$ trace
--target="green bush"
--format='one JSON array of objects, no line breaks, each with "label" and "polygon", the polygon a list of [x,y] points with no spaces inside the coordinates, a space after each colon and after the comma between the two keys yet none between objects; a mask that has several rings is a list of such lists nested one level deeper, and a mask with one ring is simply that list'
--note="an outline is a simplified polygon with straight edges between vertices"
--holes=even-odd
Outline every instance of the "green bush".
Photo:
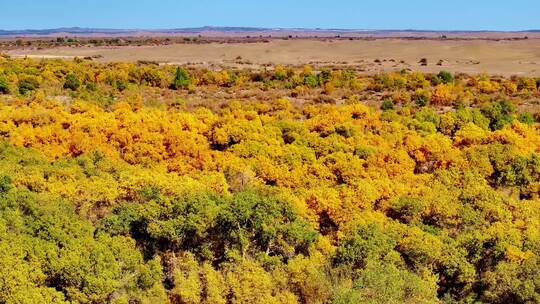
[{"label": "green bush", "polygon": [[438,73],[437,78],[439,78],[442,83],[446,84],[451,83],[454,81],[454,77],[453,76],[450,72],[446,71],[443,70]]},{"label": "green bush", "polygon": [[10,89],[9,84],[6,78],[2,76],[0,76],[0,94],[8,94],[10,93]]},{"label": "green bush", "polygon": [[95,91],[97,90],[97,86],[96,83],[92,82],[90,82],[85,85],[87,86],[85,86],[88,91]]},{"label": "green bush", "polygon": [[393,101],[389,99],[385,99],[381,104],[381,106],[380,108],[385,111],[389,110],[393,110],[395,107],[394,103]]},{"label": "green bush", "polygon": [[19,81],[18,86],[18,90],[20,94],[24,95],[29,92],[38,89],[40,85],[38,80],[35,78],[31,77],[27,77]]},{"label": "green bush", "polygon": [[420,95],[418,97],[417,95],[415,102],[417,106],[422,107],[427,106],[429,102],[428,98],[426,96]]},{"label": "green bush", "polygon": [[534,116],[529,112],[524,112],[520,114],[519,119],[520,122],[530,125],[534,124],[535,122]]},{"label": "green bush", "polygon": [[308,75],[304,77],[304,84],[309,87],[312,88],[317,87],[319,83],[317,77],[316,77],[312,75]]},{"label": "green bush", "polygon": [[63,86],[65,90],[66,89],[69,89],[74,91],[78,90],[81,84],[80,80],[77,77],[77,76],[72,73],[71,73],[67,75]]},{"label": "green bush", "polygon": [[321,85],[331,81],[332,79],[332,75],[330,70],[326,69],[323,69],[317,76],[319,85],[320,83]]},{"label": "green bush", "polygon": [[116,89],[120,91],[124,91],[127,87],[127,83],[124,81],[119,79],[115,81],[115,85]]},{"label": "green bush", "polygon": [[12,187],[12,181],[10,177],[8,176],[1,176],[0,179],[0,193],[4,193],[9,191]]}]

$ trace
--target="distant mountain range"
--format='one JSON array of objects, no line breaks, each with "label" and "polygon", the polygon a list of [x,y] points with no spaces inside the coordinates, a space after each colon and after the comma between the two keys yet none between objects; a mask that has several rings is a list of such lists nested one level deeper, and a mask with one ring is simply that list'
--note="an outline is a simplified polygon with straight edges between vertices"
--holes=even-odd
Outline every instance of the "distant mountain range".
[{"label": "distant mountain range", "polygon": [[282,35],[299,34],[303,36],[310,35],[316,35],[327,36],[336,35],[359,36],[373,35],[378,36],[382,35],[389,36],[402,36],[405,34],[415,35],[435,34],[439,35],[449,33],[449,34],[500,33],[540,33],[540,30],[532,30],[508,32],[492,31],[447,31],[425,30],[415,30],[411,29],[401,30],[372,30],[350,29],[294,28],[270,28],[248,27],[222,27],[207,26],[203,27],[184,28],[164,29],[120,29],[72,27],[49,29],[2,30],[0,30],[0,37],[29,37],[64,36],[68,35],[81,36],[143,36],[148,35],[152,36],[161,35],[200,35],[209,34],[213,36],[219,35],[220,33],[226,36],[236,36],[251,34],[264,35],[262,34],[270,35],[274,34],[278,36]]}]

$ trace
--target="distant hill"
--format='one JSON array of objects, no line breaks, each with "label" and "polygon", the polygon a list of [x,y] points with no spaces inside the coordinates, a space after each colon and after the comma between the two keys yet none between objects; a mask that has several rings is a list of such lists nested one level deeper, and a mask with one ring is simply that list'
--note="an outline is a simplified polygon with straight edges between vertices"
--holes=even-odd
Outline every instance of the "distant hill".
[{"label": "distant hill", "polygon": [[501,36],[505,37],[514,36],[522,36],[527,33],[540,33],[540,30],[533,30],[510,32],[484,31],[451,31],[417,30],[410,29],[402,30],[373,30],[351,29],[293,28],[271,28],[249,27],[225,27],[206,26],[202,27],[163,29],[120,29],[70,27],[50,29],[1,30],[0,31],[0,37],[47,37],[70,36],[153,36],[172,35],[185,36],[190,35],[213,36],[240,36],[253,35],[278,36],[319,36],[324,37],[328,36],[363,37],[374,36],[401,37],[405,36],[432,37],[437,37],[442,35],[465,36]]}]

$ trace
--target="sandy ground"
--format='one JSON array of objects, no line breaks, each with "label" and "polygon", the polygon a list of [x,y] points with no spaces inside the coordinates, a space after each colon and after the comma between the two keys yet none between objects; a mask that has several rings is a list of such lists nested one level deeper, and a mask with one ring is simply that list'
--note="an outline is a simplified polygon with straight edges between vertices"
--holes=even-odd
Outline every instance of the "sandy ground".
[{"label": "sandy ground", "polygon": [[[311,64],[317,66],[329,65],[348,66],[356,68],[367,73],[373,73],[408,68],[425,72],[436,72],[442,69],[454,72],[499,74],[504,76],[517,75],[540,76],[540,39],[516,40],[416,40],[394,39],[362,40],[344,40],[324,41],[291,39],[293,40],[272,40],[266,43],[181,44],[157,46],[125,47],[67,47],[41,50],[23,49],[9,51],[8,54],[15,57],[57,58],[62,57],[69,58],[101,55],[100,62],[149,60],[167,64],[192,64],[212,67],[225,66],[236,67],[240,66],[255,67],[267,64],[283,64],[294,65]],[[418,62],[425,57],[429,63],[424,67]]]}]

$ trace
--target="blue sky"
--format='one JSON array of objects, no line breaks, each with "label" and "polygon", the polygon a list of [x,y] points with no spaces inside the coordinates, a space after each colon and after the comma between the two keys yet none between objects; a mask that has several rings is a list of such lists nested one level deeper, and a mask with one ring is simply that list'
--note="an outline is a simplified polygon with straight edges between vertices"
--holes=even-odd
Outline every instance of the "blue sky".
[{"label": "blue sky", "polygon": [[422,29],[445,30],[515,30],[540,29],[540,0],[446,0],[302,0],[116,0],[0,0],[0,29],[36,29],[79,26],[84,27],[113,28],[166,28],[195,27],[208,25],[221,26],[287,27],[373,29]]}]

